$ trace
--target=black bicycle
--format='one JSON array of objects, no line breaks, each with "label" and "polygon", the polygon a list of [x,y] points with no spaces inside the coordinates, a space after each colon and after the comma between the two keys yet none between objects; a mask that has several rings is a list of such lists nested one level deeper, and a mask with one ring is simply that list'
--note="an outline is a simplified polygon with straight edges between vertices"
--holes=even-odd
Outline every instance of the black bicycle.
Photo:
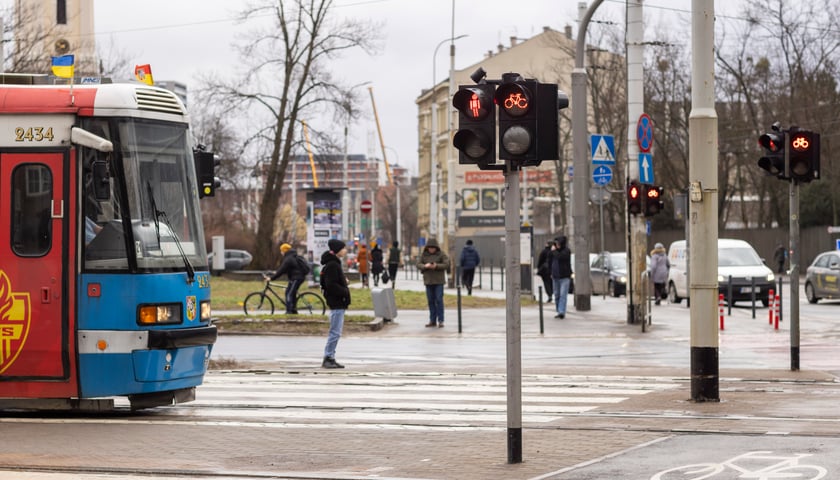
[{"label": "black bicycle", "polygon": [[[273,287],[284,291],[288,284],[274,283],[266,280],[264,290],[248,294],[245,298],[243,305],[244,311],[246,315],[273,314],[275,310],[274,303],[269,293],[285,308],[286,304],[284,300],[284,295],[279,294]],[[295,303],[295,309],[299,314],[308,315],[324,315],[326,310],[326,303],[323,297],[311,291],[307,291],[297,295]]]}]

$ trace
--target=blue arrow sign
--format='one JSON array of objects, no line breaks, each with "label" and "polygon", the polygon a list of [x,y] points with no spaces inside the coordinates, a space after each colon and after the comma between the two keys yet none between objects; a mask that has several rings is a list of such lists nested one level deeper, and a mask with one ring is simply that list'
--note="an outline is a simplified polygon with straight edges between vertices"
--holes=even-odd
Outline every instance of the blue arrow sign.
[{"label": "blue arrow sign", "polygon": [[611,135],[597,135],[593,134],[590,139],[591,143],[591,153],[592,163],[595,164],[613,165],[616,163],[615,154],[614,137]]},{"label": "blue arrow sign", "polygon": [[611,182],[612,178],[612,170],[608,166],[604,165],[598,165],[593,171],[592,175],[594,183],[601,186],[606,185]]},{"label": "blue arrow sign", "polygon": [[639,163],[639,179],[641,183],[650,184],[654,184],[654,173],[652,159],[652,155],[649,153],[639,153],[638,157]]}]

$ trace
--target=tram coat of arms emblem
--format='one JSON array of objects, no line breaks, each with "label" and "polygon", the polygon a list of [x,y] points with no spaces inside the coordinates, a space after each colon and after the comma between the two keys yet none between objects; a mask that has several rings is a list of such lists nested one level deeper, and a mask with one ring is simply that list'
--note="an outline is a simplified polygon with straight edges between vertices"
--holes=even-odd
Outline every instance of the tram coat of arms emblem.
[{"label": "tram coat of arms emblem", "polygon": [[0,375],[13,364],[23,349],[29,330],[31,316],[30,297],[28,292],[13,292],[11,282],[8,276],[4,271],[0,269]]}]

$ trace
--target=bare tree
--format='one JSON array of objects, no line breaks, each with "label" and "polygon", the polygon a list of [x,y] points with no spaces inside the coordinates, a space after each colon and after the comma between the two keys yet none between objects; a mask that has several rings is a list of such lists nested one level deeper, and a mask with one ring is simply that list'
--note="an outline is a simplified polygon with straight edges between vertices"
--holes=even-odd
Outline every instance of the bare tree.
[{"label": "bare tree", "polygon": [[267,1],[243,12],[242,17],[245,21],[258,18],[262,24],[269,19],[272,25],[265,31],[254,30],[252,39],[241,47],[241,56],[247,64],[247,69],[239,79],[227,82],[212,78],[206,82],[208,91],[223,102],[226,110],[245,111],[252,122],[259,122],[253,135],[246,139],[246,144],[266,145],[267,156],[264,160],[264,190],[260,206],[255,251],[255,263],[260,266],[271,258],[273,234],[283,182],[291,155],[300,138],[300,121],[331,108],[342,108],[351,90],[341,86],[328,71],[328,61],[348,50],[358,48],[371,53],[375,47],[374,25],[348,19],[332,20],[332,0]]}]

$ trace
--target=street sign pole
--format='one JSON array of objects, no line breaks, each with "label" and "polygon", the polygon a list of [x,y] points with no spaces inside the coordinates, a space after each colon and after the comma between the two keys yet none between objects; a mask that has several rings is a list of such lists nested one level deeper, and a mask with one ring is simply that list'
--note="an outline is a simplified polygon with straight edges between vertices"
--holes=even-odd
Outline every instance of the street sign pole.
[{"label": "street sign pole", "polygon": [[521,297],[520,293],[521,283],[520,247],[520,189],[519,170],[514,168],[513,162],[508,159],[504,173],[505,181],[505,257],[507,274],[506,279],[506,291],[516,293],[507,295],[506,324],[506,357],[507,399],[508,463],[521,463],[523,450],[522,443],[522,412],[521,347]]}]

